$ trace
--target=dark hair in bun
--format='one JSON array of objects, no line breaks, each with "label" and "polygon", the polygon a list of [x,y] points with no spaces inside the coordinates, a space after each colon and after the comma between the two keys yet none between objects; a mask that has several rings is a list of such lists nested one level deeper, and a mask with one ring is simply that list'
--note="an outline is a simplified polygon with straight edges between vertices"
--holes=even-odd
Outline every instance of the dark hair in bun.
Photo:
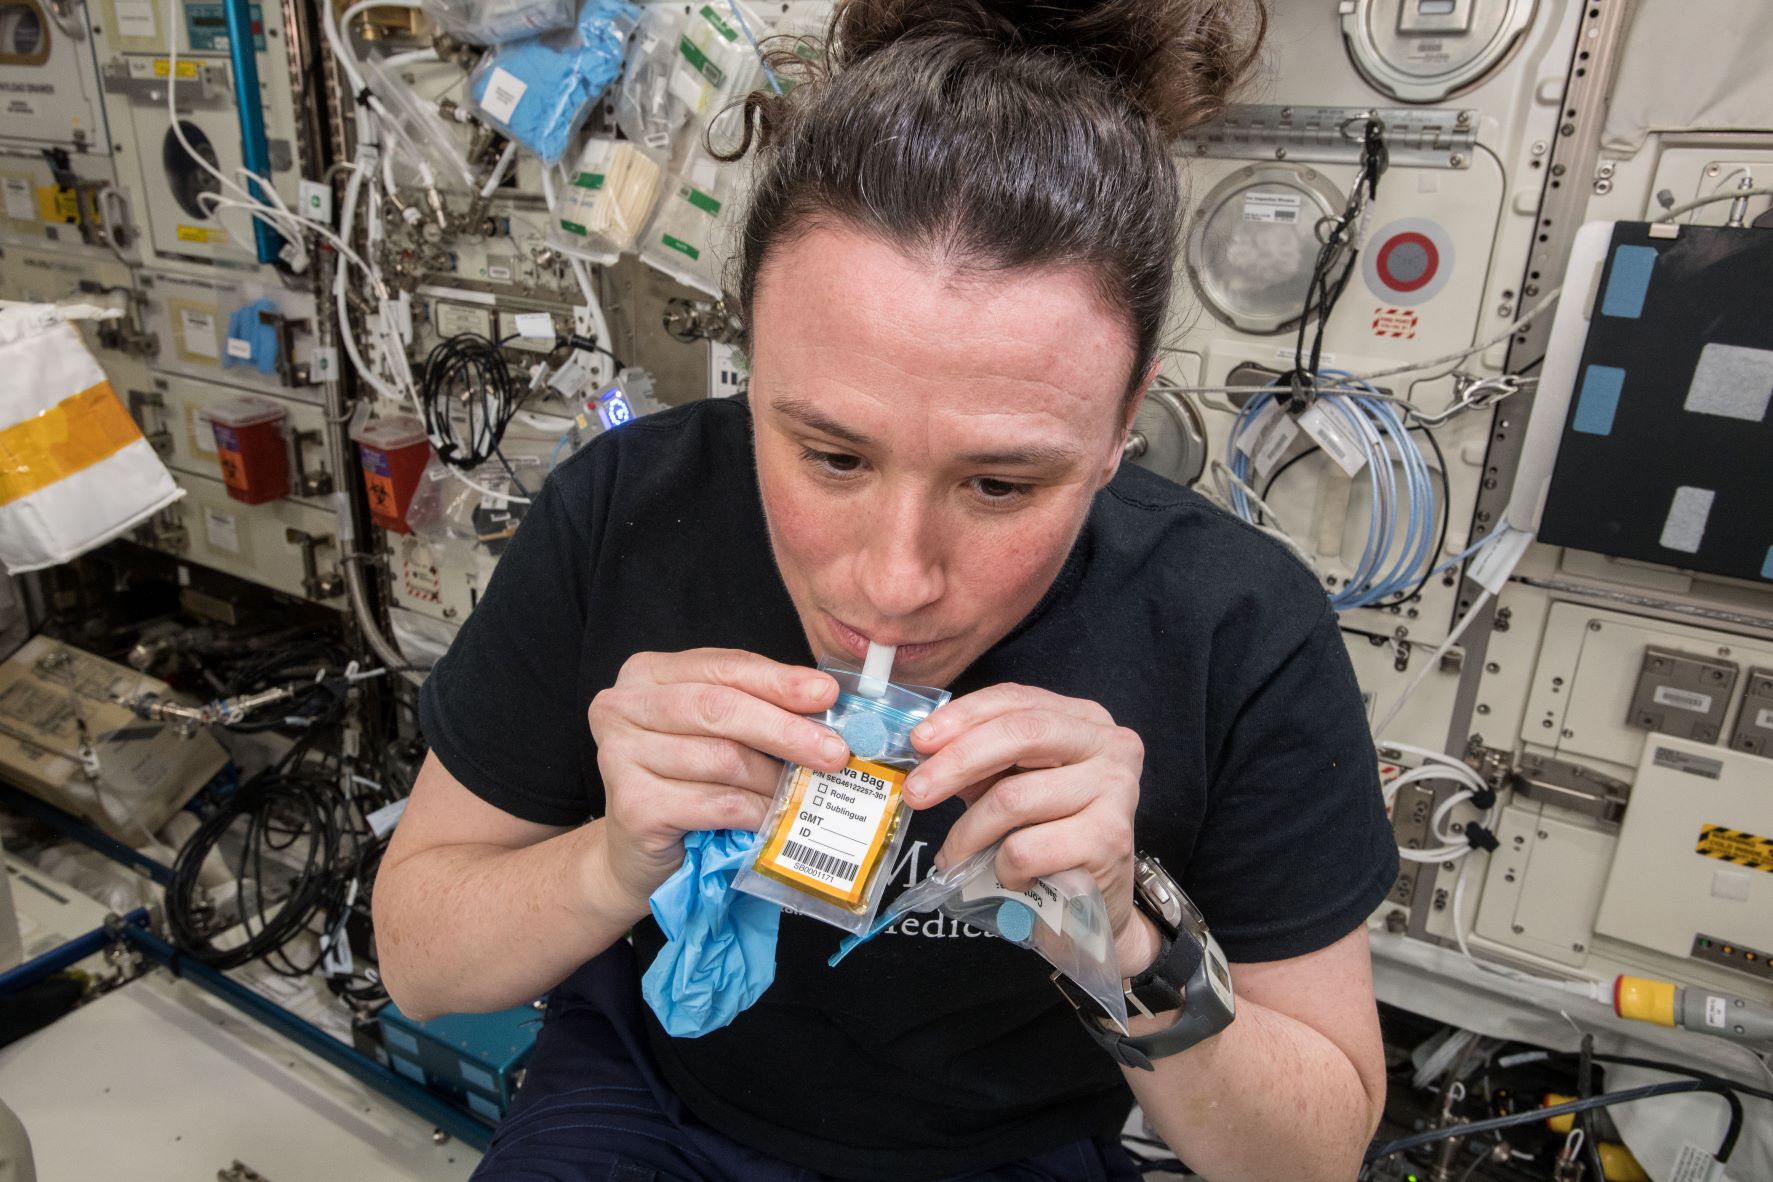
[{"label": "dark hair in bun", "polygon": [[1107,306],[1124,310],[1135,338],[1137,383],[1156,355],[1171,291],[1180,199],[1170,140],[1220,112],[1253,63],[1266,23],[1264,0],[1110,0],[1095,3],[988,0],[838,0],[822,55],[808,44],[770,50],[770,66],[795,84],[787,94],[754,93],[744,101],[745,136],[732,159],[758,145],[757,173],[739,257],[736,295],[748,334],[759,273],[774,250],[820,224],[846,223],[902,248],[980,273],[1029,267],[1080,267],[1093,274]]}]

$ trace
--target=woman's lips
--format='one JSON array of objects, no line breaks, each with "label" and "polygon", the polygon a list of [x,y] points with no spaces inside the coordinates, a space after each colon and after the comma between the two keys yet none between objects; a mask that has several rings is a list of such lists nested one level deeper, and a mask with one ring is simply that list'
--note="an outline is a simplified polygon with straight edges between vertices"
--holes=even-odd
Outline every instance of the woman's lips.
[{"label": "woman's lips", "polygon": [[[844,650],[844,654],[859,662],[865,657],[872,638],[826,612],[825,617],[835,638]],[[895,657],[895,665],[914,666],[917,661],[935,650],[943,641],[926,641],[899,645]]]}]

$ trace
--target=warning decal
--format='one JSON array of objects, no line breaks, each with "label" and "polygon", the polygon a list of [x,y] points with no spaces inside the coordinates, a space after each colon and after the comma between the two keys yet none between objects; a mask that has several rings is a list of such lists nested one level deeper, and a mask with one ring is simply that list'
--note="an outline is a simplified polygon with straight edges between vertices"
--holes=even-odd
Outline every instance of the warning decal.
[{"label": "warning decal", "polygon": [[1375,309],[1372,325],[1373,334],[1378,337],[1394,339],[1414,339],[1419,322],[1418,314],[1410,309],[1391,307],[1381,307]]},{"label": "warning decal", "polygon": [[1726,862],[1773,874],[1773,838],[1765,837],[1710,824],[1703,824],[1695,849],[1697,853]]}]

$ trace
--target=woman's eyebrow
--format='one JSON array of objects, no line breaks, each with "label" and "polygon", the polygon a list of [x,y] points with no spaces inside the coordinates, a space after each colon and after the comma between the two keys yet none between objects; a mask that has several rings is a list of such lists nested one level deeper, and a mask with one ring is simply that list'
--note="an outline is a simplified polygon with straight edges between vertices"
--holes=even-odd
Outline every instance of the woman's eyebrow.
[{"label": "woman's eyebrow", "polygon": [[1027,444],[996,451],[971,452],[958,457],[961,463],[985,467],[1061,467],[1070,464],[1079,454],[1076,449],[1060,445],[1046,444]]},{"label": "woman's eyebrow", "polygon": [[772,400],[771,405],[775,411],[798,421],[804,426],[859,447],[873,446],[875,441],[866,435],[836,422],[823,414],[807,400],[793,397],[779,397]]},{"label": "woman's eyebrow", "polygon": [[[982,467],[1065,467],[1075,461],[1079,454],[1078,449],[1058,444],[1040,444],[1028,443],[995,450],[970,452],[957,457],[959,463]],[[786,396],[772,399],[771,405],[774,410],[799,422],[806,427],[858,447],[870,447],[876,444],[871,437],[834,421],[821,412],[808,400]]]}]

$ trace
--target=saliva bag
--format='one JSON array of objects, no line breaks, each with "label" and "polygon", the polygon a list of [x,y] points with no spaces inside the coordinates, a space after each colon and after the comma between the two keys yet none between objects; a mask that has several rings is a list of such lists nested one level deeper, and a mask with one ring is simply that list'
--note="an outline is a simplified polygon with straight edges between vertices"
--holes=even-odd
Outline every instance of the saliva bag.
[{"label": "saliva bag", "polygon": [[834,729],[846,742],[852,755],[844,768],[830,773],[790,763],[784,767],[769,813],[759,830],[755,857],[734,879],[735,888],[857,934],[869,929],[909,827],[910,808],[902,799],[903,780],[923,760],[910,743],[910,730],[950,698],[948,691],[893,682],[869,683],[853,665],[827,658],[818,667],[836,678],[841,692],[829,710],[810,717]]}]

